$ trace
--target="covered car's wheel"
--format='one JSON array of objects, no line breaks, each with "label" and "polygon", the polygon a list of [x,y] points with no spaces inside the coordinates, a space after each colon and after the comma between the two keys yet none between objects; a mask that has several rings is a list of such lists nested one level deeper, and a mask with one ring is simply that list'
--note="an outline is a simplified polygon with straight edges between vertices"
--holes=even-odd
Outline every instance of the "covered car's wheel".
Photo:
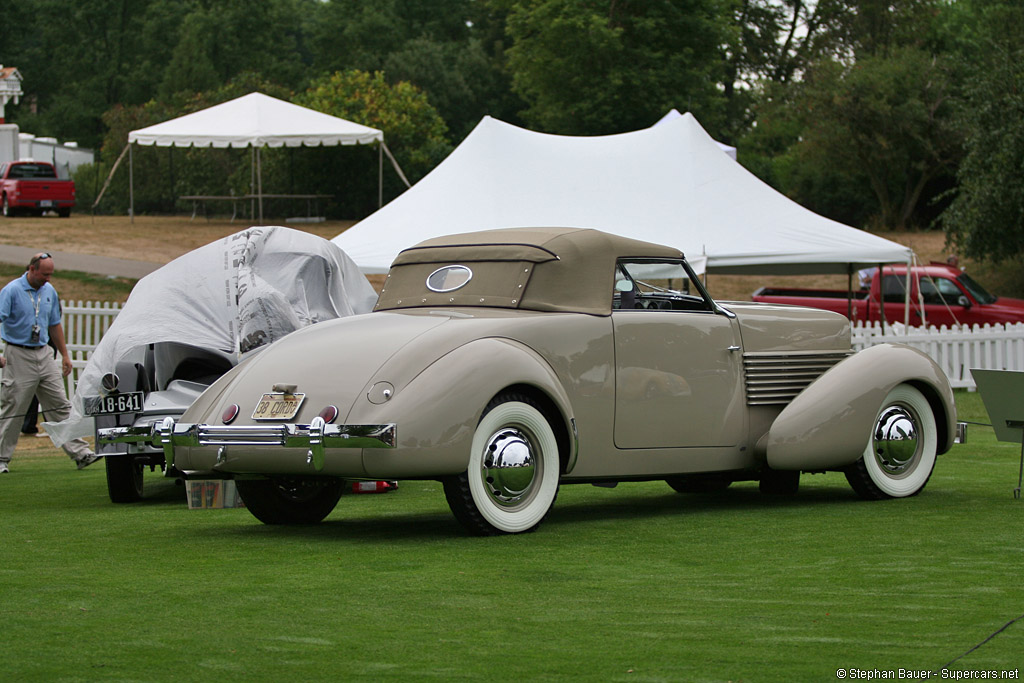
[{"label": "covered car's wheel", "polygon": [[104,457],[109,499],[115,503],[129,503],[136,502],[142,499],[144,482],[143,481],[144,465],[135,461],[131,455],[114,455]]},{"label": "covered car's wheel", "polygon": [[913,496],[921,491],[931,476],[936,460],[938,438],[935,420],[931,407],[920,391],[903,383],[889,392],[876,418],[870,438],[862,458],[845,469],[846,476],[853,489],[864,499],[880,499]]},{"label": "covered car's wheel", "polygon": [[560,465],[557,440],[549,422],[537,405],[528,397],[506,392],[489,403],[475,431],[467,471],[444,482],[445,495],[455,517],[473,533],[481,535],[528,532],[534,530],[544,518],[556,499],[559,485]]},{"label": "covered car's wheel", "polygon": [[268,525],[285,524],[291,525],[314,524],[323,520],[335,507],[342,494],[343,480],[332,477],[304,477],[282,478],[236,481],[238,491],[246,507],[257,519]]}]

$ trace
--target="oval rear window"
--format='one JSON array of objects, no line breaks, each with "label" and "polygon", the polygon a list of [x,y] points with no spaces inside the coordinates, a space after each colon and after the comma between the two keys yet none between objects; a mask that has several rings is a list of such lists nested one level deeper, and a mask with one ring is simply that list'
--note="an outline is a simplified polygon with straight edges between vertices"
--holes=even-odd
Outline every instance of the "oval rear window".
[{"label": "oval rear window", "polygon": [[473,278],[473,273],[468,267],[460,265],[451,265],[437,269],[427,277],[426,284],[427,288],[434,292],[442,293],[454,291],[466,285]]}]

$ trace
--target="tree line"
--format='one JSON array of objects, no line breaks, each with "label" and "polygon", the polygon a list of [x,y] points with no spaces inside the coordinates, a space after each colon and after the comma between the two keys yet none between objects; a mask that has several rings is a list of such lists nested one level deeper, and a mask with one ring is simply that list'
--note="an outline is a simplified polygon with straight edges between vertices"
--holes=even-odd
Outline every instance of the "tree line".
[{"label": "tree line", "polygon": [[[966,257],[1017,258],[1024,250],[1024,124],[1022,96],[1024,9],[1017,0],[185,0],[36,0],[7,5],[0,28],[0,64],[19,67],[27,96],[7,108],[7,119],[29,132],[76,141],[99,152],[97,165],[79,171],[80,199],[89,202],[124,146],[128,132],[256,90],[385,131],[387,143],[413,182],[435,166],[487,115],[546,133],[601,136],[649,127],[671,109],[692,112],[714,138],[738,146],[740,163],[784,194],[830,218],[865,229],[945,229]],[[327,209],[336,217],[361,218],[376,208],[377,153],[370,149],[267,150],[263,184],[281,192],[322,192],[336,196]],[[251,179],[247,151],[145,149],[136,151],[137,211],[170,211],[181,194],[245,194]],[[102,210],[124,211],[127,180],[118,176]],[[387,173],[386,199],[396,197],[405,186]]]}]

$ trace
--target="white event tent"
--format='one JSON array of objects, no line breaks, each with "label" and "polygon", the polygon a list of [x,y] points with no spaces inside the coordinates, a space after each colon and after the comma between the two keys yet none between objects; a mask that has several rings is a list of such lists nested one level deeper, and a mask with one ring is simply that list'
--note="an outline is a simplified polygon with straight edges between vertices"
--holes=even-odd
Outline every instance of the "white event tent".
[{"label": "white event tent", "polygon": [[427,238],[459,232],[522,226],[588,227],[679,248],[697,265],[705,257],[708,271],[727,273],[849,273],[853,269],[885,263],[911,261],[910,248],[817,215],[777,192],[738,164],[709,136],[690,113],[642,130],[610,136],[574,137],[537,133],[486,117],[442,163],[404,194],[333,239],[366,273],[386,272],[398,252]]},{"label": "white event tent", "polygon": [[[177,118],[130,132],[128,138],[128,150],[135,144],[146,146],[177,147],[253,148],[255,195],[259,202],[259,219],[262,224],[262,185],[259,150],[264,147],[330,146],[381,143],[381,154],[386,153],[394,161],[384,144],[384,136],[382,131],[316,111],[259,93],[250,94]],[[133,168],[130,172],[130,189],[132,212],[134,217]],[[383,160],[381,156],[380,171],[382,176]]]},{"label": "white event tent", "polygon": [[[656,126],[664,124],[682,117],[683,115],[678,110],[673,108],[664,116],[660,120],[654,124]],[[737,159],[737,151],[736,147],[728,145],[724,143],[716,141],[717,146],[730,157],[735,160]]]}]

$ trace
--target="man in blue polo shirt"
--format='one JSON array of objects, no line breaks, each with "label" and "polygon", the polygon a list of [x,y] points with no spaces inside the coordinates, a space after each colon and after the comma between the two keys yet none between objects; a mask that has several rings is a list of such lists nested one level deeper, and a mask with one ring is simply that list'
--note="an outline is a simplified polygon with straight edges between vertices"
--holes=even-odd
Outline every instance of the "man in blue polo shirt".
[{"label": "man in blue polo shirt", "polygon": [[[24,415],[34,395],[38,396],[42,411],[55,422],[68,418],[71,407],[66,395],[62,379],[71,373],[72,363],[66,347],[57,292],[49,282],[55,269],[53,260],[49,253],[39,253],[32,258],[24,275],[6,285],[0,292],[0,322],[6,354],[0,358],[3,376],[0,386],[0,474],[8,473],[10,460],[17,444]],[[83,439],[74,439],[62,447],[81,470],[98,459]],[[60,371],[48,346],[50,340],[63,358]]]}]

